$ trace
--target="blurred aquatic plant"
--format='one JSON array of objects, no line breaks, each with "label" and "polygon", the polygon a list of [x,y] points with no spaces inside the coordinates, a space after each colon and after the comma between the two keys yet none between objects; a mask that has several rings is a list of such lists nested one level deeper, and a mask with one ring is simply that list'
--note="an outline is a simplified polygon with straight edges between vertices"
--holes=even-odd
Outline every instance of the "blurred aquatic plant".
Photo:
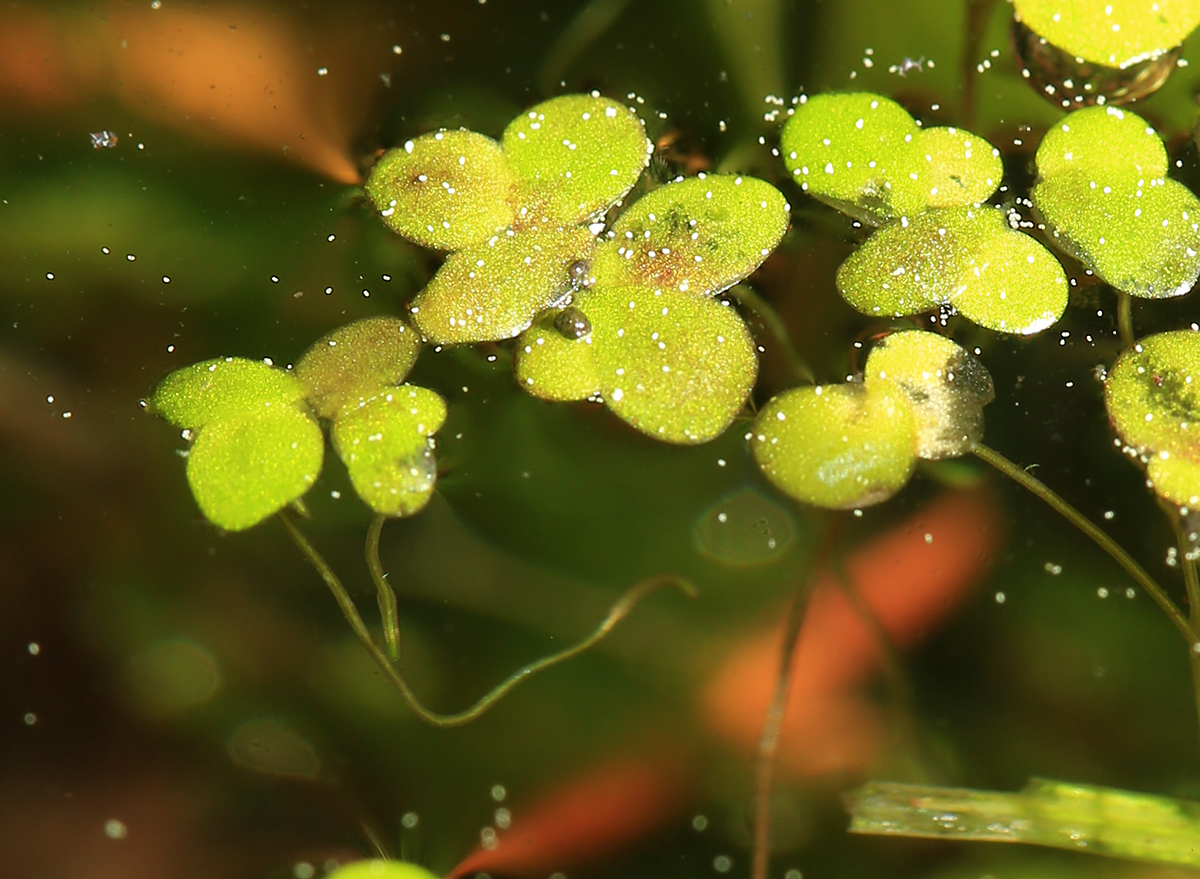
[{"label": "blurred aquatic plant", "polygon": [[1032,192],[1033,201],[1046,222],[1054,242],[1123,294],[1152,299],[1179,296],[1189,291],[1200,276],[1200,201],[1182,184],[1167,177],[1167,153],[1157,133],[1145,120],[1129,111],[1113,107],[1094,107],[1071,113],[1047,133],[1038,148],[1036,158],[1039,179]]}]

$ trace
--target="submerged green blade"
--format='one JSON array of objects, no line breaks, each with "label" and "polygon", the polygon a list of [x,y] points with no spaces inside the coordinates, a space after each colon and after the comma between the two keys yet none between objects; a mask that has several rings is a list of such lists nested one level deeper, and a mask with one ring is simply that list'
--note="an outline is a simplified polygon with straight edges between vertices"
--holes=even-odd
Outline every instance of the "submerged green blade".
[{"label": "submerged green blade", "polygon": [[1200,867],[1200,803],[1109,788],[1035,779],[1018,793],[880,782],[872,782],[846,796],[851,818],[851,833],[1033,844],[1154,863]]}]

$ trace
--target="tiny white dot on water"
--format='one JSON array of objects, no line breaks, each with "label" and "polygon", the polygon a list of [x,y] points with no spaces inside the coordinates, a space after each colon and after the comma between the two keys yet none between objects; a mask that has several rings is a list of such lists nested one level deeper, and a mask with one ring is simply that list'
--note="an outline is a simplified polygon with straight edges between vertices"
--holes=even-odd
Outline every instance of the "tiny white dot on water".
[{"label": "tiny white dot on water", "polygon": [[709,819],[704,814],[697,814],[692,820],[692,828],[698,832],[702,832],[708,827]]},{"label": "tiny white dot on water", "polygon": [[1006,600],[1006,596],[1004,592],[996,592],[994,597],[997,604],[1004,604]]},{"label": "tiny white dot on water", "polygon": [[36,642],[30,642],[27,647],[28,654],[35,656],[40,654],[41,650],[40,645]]},{"label": "tiny white dot on water", "polygon": [[713,867],[716,872],[721,873],[726,873],[732,868],[732,860],[729,856],[723,855],[718,855],[713,862]]},{"label": "tiny white dot on water", "polygon": [[35,725],[37,721],[37,717],[35,713],[30,712],[25,714],[23,719],[25,724],[29,726]]},{"label": "tiny white dot on water", "polygon": [[104,831],[106,836],[111,839],[116,840],[122,839],[127,836],[128,830],[126,826],[120,821],[116,819],[110,819],[104,823]]},{"label": "tiny white dot on water", "polygon": [[292,874],[295,879],[313,879],[316,872],[315,868],[311,863],[304,861],[300,861],[293,865]]},{"label": "tiny white dot on water", "polygon": [[413,829],[419,824],[419,816],[414,812],[410,811],[403,814],[401,821],[402,826],[406,829]]},{"label": "tiny white dot on water", "polygon": [[497,802],[503,802],[507,795],[506,789],[503,785],[497,784],[492,786],[490,793],[493,800]]}]

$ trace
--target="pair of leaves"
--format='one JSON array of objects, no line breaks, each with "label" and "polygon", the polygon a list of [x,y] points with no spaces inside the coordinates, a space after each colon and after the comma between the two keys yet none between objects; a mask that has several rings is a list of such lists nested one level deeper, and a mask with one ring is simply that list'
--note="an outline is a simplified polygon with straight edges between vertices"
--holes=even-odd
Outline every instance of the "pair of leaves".
[{"label": "pair of leaves", "polygon": [[867,315],[899,317],[950,306],[978,324],[1000,332],[1031,335],[1053,324],[1064,313],[1068,298],[1066,277],[1056,259],[1033,239],[1011,228],[1003,212],[980,205],[995,192],[1003,175],[998,151],[981,138],[954,128],[921,129],[903,107],[877,94],[852,93],[819,95],[802,104],[784,126],[781,141],[785,164],[807,192],[852,216],[883,228],[841,266],[837,280],[839,291],[852,306]]},{"label": "pair of leaves", "polygon": [[1174,297],[1188,292],[1200,276],[1200,202],[1185,186],[1167,177],[1168,158],[1159,135],[1144,119],[1128,111],[1112,107],[1092,107],[1068,115],[1046,134],[1035,155],[1040,179],[1032,193],[1035,205],[1044,218],[1056,242],[1112,286],[1131,295],[1147,298]]},{"label": "pair of leaves", "polygon": [[1109,417],[1122,440],[1146,462],[1148,481],[1157,494],[1176,505],[1194,508],[1200,507],[1200,332],[1185,330],[1158,334],[1147,337],[1119,357],[1106,378],[1105,401]]},{"label": "pair of leaves", "polygon": [[1159,0],[1155,2],[1140,0],[1012,0],[1017,18],[1043,38],[1082,60],[1114,68],[1124,68],[1159,56],[1179,45],[1200,23],[1200,3],[1195,0]]},{"label": "pair of leaves", "polygon": [[195,438],[188,455],[187,478],[202,513],[216,525],[230,531],[246,530],[304,495],[315,481],[323,466],[324,440],[316,415],[330,419],[334,446],[346,464],[357,493],[376,511],[387,515],[409,515],[424,506],[432,492],[436,472],[430,438],[445,418],[445,403],[428,389],[397,385],[413,366],[421,344],[415,332],[395,317],[365,319],[335,331],[316,343],[290,373],[263,362],[232,357],[201,362],[171,373],[160,384],[150,400],[151,408]]},{"label": "pair of leaves", "polygon": [[[783,196],[769,184],[751,177],[702,176],[674,181],[653,191],[624,213],[598,247],[592,265],[593,285],[575,294],[570,310],[545,316],[519,338],[515,367],[518,382],[532,394],[550,400],[603,399],[613,412],[640,431],[672,443],[700,443],[723,433],[744,403],[756,378],[757,360],[749,333],[737,312],[714,296],[753,272],[780,241],[788,225],[789,208]],[[559,325],[573,314],[580,317],[579,331],[565,334]]]},{"label": "pair of leaves", "polygon": [[467,130],[434,132],[414,139],[385,154],[370,173],[365,190],[386,224],[404,237],[428,247],[452,252],[429,285],[413,300],[413,322],[425,337],[437,343],[468,343],[512,338],[530,325],[535,315],[571,291],[571,266],[590,258],[596,239],[584,224],[608,210],[630,190],[647,164],[651,148],[642,122],[629,108],[595,94],[559,96],[534,107],[508,124],[500,142]]},{"label": "pair of leaves", "polygon": [[761,471],[781,490],[799,501],[833,509],[859,508],[886,500],[906,484],[919,458],[935,460],[965,454],[983,437],[982,407],[994,398],[991,376],[977,359],[950,340],[935,333],[911,329],[887,336],[870,352],[863,382],[795,388],[775,397],[760,412],[751,435],[751,447]]}]

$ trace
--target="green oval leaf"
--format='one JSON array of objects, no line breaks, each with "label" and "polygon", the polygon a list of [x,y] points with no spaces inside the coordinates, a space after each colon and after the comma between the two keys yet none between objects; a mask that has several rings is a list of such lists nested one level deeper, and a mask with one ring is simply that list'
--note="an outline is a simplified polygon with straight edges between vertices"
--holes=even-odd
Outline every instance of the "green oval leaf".
[{"label": "green oval leaf", "polygon": [[328,879],[438,879],[435,875],[420,866],[405,862],[375,859],[354,862],[341,867],[328,875]]},{"label": "green oval leaf", "polygon": [[554,315],[550,314],[534,323],[518,340],[514,358],[514,371],[520,386],[536,397],[556,401],[578,401],[601,395],[602,387],[594,355],[592,336],[590,332],[579,338],[568,338],[554,325]]},{"label": "green oval leaf", "polygon": [[692,444],[708,441],[723,433],[744,405],[757,375],[757,361],[749,332],[735,310],[719,301],[670,290],[630,287],[590,292],[578,297],[577,305],[592,323],[592,348],[605,402],[614,413],[640,431],[667,442]]},{"label": "green oval leaf", "polygon": [[1164,298],[1182,295],[1190,290],[1200,276],[1200,201],[1183,185],[1166,177],[1166,152],[1156,132],[1135,114],[1112,107],[1095,107],[1070,114],[1046,136],[1036,155],[1040,178],[1032,193],[1036,206],[1045,219],[1056,243],[1115,288],[1142,298]]},{"label": "green oval leaf", "polygon": [[869,388],[883,382],[891,382],[909,398],[916,421],[916,450],[919,457],[932,461],[966,454],[982,439],[984,426],[983,407],[994,399],[994,389],[990,374],[979,360],[951,340],[936,333],[919,330],[909,330],[890,334],[875,345],[866,361],[865,381]]},{"label": "green oval leaf", "polygon": [[412,321],[428,340],[442,344],[469,343],[513,338],[530,326],[535,315],[571,291],[570,265],[590,257],[596,240],[586,227],[570,226],[563,228],[512,230],[491,237],[485,242],[450,255],[429,284],[412,301]]},{"label": "green oval leaf", "polygon": [[443,425],[446,415],[445,402],[439,395],[422,387],[404,385],[349,404],[339,411],[332,425],[331,436],[336,451],[346,466],[356,492],[375,512],[393,516],[410,516],[425,506],[434,491],[437,469],[430,438]]},{"label": "green oval leaf", "polygon": [[439,131],[423,135],[387,152],[374,166],[365,184],[366,194],[387,226],[404,237],[429,248],[453,251],[482,240],[513,223],[515,212],[516,179],[499,144],[490,138],[464,129]]},{"label": "green oval leaf", "polygon": [[804,191],[860,220],[877,226],[931,207],[976,205],[992,196],[1003,174],[998,151],[983,139],[959,129],[945,128],[921,129],[902,106],[880,95],[865,93],[836,93],[813,96],[801,104],[785,125],[780,137],[784,163]]},{"label": "green oval leaf", "polygon": [[324,439],[319,427],[307,411],[293,405],[276,407],[250,415],[213,421],[200,428],[188,455],[187,478],[200,509],[211,522],[229,531],[239,531],[251,527],[306,493],[320,472],[323,461]]},{"label": "green oval leaf", "polygon": [[594,93],[590,95],[565,95],[540,103],[509,123],[502,137],[503,149],[513,169],[531,189],[533,203],[543,206],[551,217],[565,223],[581,223],[606,211],[631,189],[649,162],[652,149],[641,120],[634,112],[617,102]]},{"label": "green oval leaf", "polygon": [[907,482],[916,463],[917,424],[907,397],[894,385],[884,382],[869,386],[852,384],[799,387],[772,398],[759,414],[752,431],[751,448],[760,469],[780,490],[799,501],[833,509],[852,509],[885,501]]},{"label": "green oval leaf", "polygon": [[851,305],[865,314],[899,317],[950,305],[975,322],[995,331],[1019,334],[1035,334],[1060,319],[1068,302],[1067,281],[1058,261],[1032,238],[1010,228],[1002,210],[983,207],[931,210],[878,231],[842,264],[837,275],[837,288]]},{"label": "green oval leaf", "polygon": [[620,216],[612,228],[613,237],[599,245],[591,270],[606,285],[631,284],[657,287],[706,296],[728,288],[754,271],[780,242],[789,224],[789,206],[783,195],[771,185],[757,178],[729,175],[702,175],[663,185],[637,201]]},{"label": "green oval leaf", "polygon": [[1122,68],[1159,55],[1177,46],[1200,24],[1200,3],[1195,0],[1160,0],[1153,2],[1138,0],[1012,0],[1017,17],[1043,38],[1082,60],[1110,67]]},{"label": "green oval leaf", "polygon": [[329,418],[351,397],[374,393],[384,386],[399,384],[406,377],[416,361],[421,345],[420,336],[399,317],[379,316],[360,320],[334,330],[313,344],[295,365],[294,374],[305,387],[309,401],[321,417]]},{"label": "green oval leaf", "polygon": [[1123,441],[1141,454],[1165,452],[1200,460],[1200,332],[1182,330],[1148,336],[1122,354],[1107,375],[1105,401],[1110,420]]},{"label": "green oval leaf", "polygon": [[287,407],[304,397],[303,387],[293,376],[264,362],[241,358],[228,357],[208,360],[174,371],[161,381],[149,401],[150,408],[177,426],[195,429],[219,419],[228,419]]}]

